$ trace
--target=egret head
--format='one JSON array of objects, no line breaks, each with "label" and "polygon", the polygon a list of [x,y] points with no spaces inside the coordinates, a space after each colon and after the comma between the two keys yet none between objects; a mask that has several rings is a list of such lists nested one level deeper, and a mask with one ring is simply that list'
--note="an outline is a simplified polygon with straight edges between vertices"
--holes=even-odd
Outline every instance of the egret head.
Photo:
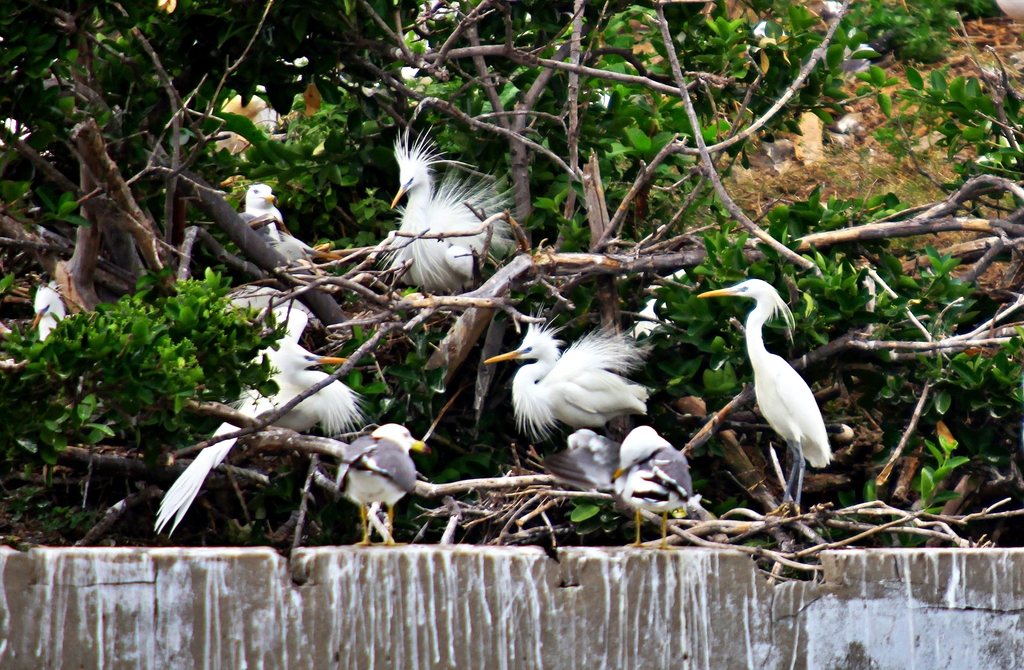
[{"label": "egret head", "polygon": [[412,194],[422,191],[429,192],[432,177],[431,166],[438,161],[440,156],[426,134],[422,135],[413,143],[408,132],[399,136],[395,144],[395,154],[400,174],[400,187],[391,205],[393,209],[405,194]]},{"label": "egret head", "polygon": [[250,186],[246,193],[245,210],[251,214],[268,211],[275,206],[276,199],[270,186],[262,183],[258,183]]},{"label": "egret head", "polygon": [[793,316],[788,306],[773,286],[761,279],[749,279],[728,288],[710,291],[700,294],[698,298],[725,297],[730,296],[751,298],[756,301],[759,306],[763,304],[770,308],[770,316],[782,315],[788,329],[794,328],[795,322]]},{"label": "egret head", "polygon": [[48,284],[39,286],[34,297],[34,310],[36,315],[31,328],[36,329],[46,316],[50,315],[49,324],[46,330],[47,335],[56,323],[66,317],[66,310],[56,282],[52,282]]},{"label": "egret head", "polygon": [[429,453],[429,447],[421,440],[415,439],[407,428],[399,424],[391,423],[380,426],[371,433],[372,437],[378,439],[386,439],[397,444],[407,452],[414,451]]},{"label": "egret head", "polygon": [[556,361],[559,356],[561,341],[555,339],[555,331],[536,324],[530,324],[526,334],[519,348],[514,351],[487,359],[484,363],[488,364],[515,359]]},{"label": "egret head", "polygon": [[640,426],[630,432],[620,446],[619,455],[620,459],[619,468],[613,477],[617,478],[631,467],[640,463],[651,457],[654,453],[663,448],[674,448],[671,443],[663,438],[651,426]]}]

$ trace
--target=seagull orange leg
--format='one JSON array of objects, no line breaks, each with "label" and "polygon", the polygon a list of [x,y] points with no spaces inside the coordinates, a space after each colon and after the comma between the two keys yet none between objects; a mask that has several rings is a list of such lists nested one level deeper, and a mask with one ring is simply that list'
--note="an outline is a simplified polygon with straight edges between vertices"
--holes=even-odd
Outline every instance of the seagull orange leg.
[{"label": "seagull orange leg", "polygon": [[632,545],[635,547],[641,547],[641,530],[642,518],[640,509],[635,510],[636,537],[635,543]]},{"label": "seagull orange leg", "polygon": [[667,538],[667,512],[662,512],[662,538],[661,549],[668,549]]},{"label": "seagull orange leg", "polygon": [[370,539],[370,532],[368,519],[365,506],[360,504],[359,508],[360,512],[361,525],[363,533],[363,539],[356,545],[361,546],[368,546],[371,544]]}]

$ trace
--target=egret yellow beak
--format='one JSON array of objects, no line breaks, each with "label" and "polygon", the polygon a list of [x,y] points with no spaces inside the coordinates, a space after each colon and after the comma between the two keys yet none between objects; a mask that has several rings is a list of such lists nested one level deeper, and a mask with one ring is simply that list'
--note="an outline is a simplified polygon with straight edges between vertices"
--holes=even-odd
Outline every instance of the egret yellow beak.
[{"label": "egret yellow beak", "polygon": [[484,361],[484,364],[490,364],[509,360],[513,360],[520,357],[521,354],[518,350],[495,356]]},{"label": "egret yellow beak", "polygon": [[391,208],[394,209],[402,197],[407,193],[408,189],[407,187],[403,186],[398,192],[394,198],[391,204]]},{"label": "egret yellow beak", "polygon": [[619,478],[625,472],[622,468],[618,468],[614,473],[613,476],[613,480]]},{"label": "egret yellow beak", "polygon": [[272,205],[276,204],[277,200],[276,196],[272,195],[270,195],[266,197],[266,202]]},{"label": "egret yellow beak", "polygon": [[422,453],[429,454],[431,451],[428,445],[424,441],[420,440],[415,440],[412,444],[410,448],[412,451],[416,451]]},{"label": "egret yellow beak", "polygon": [[341,357],[322,357],[317,359],[316,363],[321,365],[326,364],[338,365],[344,363],[349,359]]},{"label": "egret yellow beak", "polygon": [[730,289],[721,289],[717,290],[714,290],[702,293],[696,297],[700,298],[725,297],[734,295]]},{"label": "egret yellow beak", "polygon": [[31,326],[31,329],[34,330],[37,328],[41,320],[46,312],[45,311],[37,313]]}]

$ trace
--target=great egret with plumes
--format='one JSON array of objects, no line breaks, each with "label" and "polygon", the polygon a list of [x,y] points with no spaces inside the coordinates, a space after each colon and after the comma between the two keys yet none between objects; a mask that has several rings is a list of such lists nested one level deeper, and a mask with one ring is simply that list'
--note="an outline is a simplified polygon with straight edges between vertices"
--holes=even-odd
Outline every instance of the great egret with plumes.
[{"label": "great egret with plumes", "polygon": [[528,432],[536,440],[549,437],[558,420],[574,428],[600,428],[613,418],[633,414],[646,414],[647,389],[621,376],[641,367],[646,350],[640,347],[629,337],[601,330],[593,331],[571,345],[564,353],[560,353],[561,342],[554,337],[556,331],[531,323],[518,350],[487,359],[484,364],[516,359],[531,361],[520,368],[513,379],[512,390],[514,412],[519,430]]},{"label": "great egret with plumes", "polygon": [[767,351],[763,342],[762,325],[773,316],[782,316],[789,329],[795,324],[792,313],[775,288],[760,279],[750,279],[729,288],[700,293],[700,298],[735,296],[756,300],[755,308],[748,314],[745,325],[746,347],[754,373],[755,392],[761,413],[775,432],[785,440],[793,458],[793,465],[787,479],[784,504],[792,502],[799,511],[806,462],[816,468],[826,467],[831,459],[831,451],[823,418],[810,387],[795,369],[781,357]]},{"label": "great egret with plumes", "polygon": [[662,547],[667,547],[667,514],[695,498],[688,464],[685,456],[649,426],[641,426],[630,432],[621,445],[586,429],[575,432],[568,439],[569,449],[544,459],[543,466],[561,481],[580,488],[613,493],[619,501],[635,510],[636,540],[634,546],[641,545],[642,509],[662,514]]},{"label": "great egret with plumes", "polygon": [[[273,378],[280,390],[272,396],[263,396],[253,391],[247,392],[237,408],[240,413],[255,418],[264,413],[273,411],[329,376],[320,371],[307,369],[314,365],[343,363],[346,359],[316,356],[298,344],[298,340],[305,328],[308,318],[304,312],[296,309],[287,311],[287,331],[277,348],[264,351],[275,371]],[[335,381],[301,402],[272,425],[303,433],[319,423],[326,434],[334,435],[355,429],[363,419],[358,395],[341,382]],[[155,526],[157,534],[174,518],[169,534],[173,533],[196,497],[210,470],[222,463],[237,439],[231,438],[203,449],[167,492],[162,500]],[[224,422],[213,435],[218,436],[238,430],[236,426]]]},{"label": "great egret with plumes", "polygon": [[38,328],[38,339],[41,341],[45,340],[56,326],[58,322],[66,317],[66,309],[58,289],[58,285],[55,281],[48,284],[40,285],[37,290],[34,299],[35,318],[32,325],[33,330]]},{"label": "great egret with plumes", "polygon": [[508,224],[503,221],[494,224],[492,229],[464,235],[481,228],[482,222],[477,214],[487,216],[501,211],[508,206],[507,198],[498,192],[492,183],[482,180],[460,179],[449,168],[438,188],[434,188],[433,165],[455,162],[443,160],[426,135],[413,142],[407,132],[395,142],[395,154],[400,174],[400,187],[392,203],[394,208],[404,195],[408,195],[408,201],[401,213],[400,232],[411,234],[462,234],[442,239],[415,239],[397,236],[392,243],[391,267],[399,267],[411,259],[412,265],[403,277],[404,282],[430,292],[459,292],[473,281],[475,259],[482,257],[487,246],[495,253],[501,253],[511,246],[511,236]]},{"label": "great egret with plumes", "polygon": [[337,483],[339,489],[346,497],[359,506],[363,537],[360,545],[369,545],[370,535],[366,506],[377,501],[387,506],[389,535],[386,539],[388,544],[394,544],[393,537],[394,505],[413,489],[416,483],[416,468],[410,456],[410,451],[430,452],[424,441],[415,439],[406,427],[398,424],[386,424],[377,428],[368,436],[362,437],[353,442],[346,451],[345,460],[339,467]]}]

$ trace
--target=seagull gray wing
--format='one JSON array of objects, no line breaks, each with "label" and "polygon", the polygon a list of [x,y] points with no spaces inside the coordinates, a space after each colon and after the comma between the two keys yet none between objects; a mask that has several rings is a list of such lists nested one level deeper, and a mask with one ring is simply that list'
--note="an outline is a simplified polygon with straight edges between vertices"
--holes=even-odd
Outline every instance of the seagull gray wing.
[{"label": "seagull gray wing", "polygon": [[673,448],[666,447],[658,450],[649,460],[647,464],[652,470],[656,481],[667,489],[674,491],[685,500],[693,496],[694,492],[687,459],[681,452]]},{"label": "seagull gray wing", "polygon": [[568,440],[570,448],[546,458],[542,464],[546,470],[564,483],[584,489],[595,489],[599,491],[612,491],[614,487],[614,474],[618,468],[619,456],[619,444],[607,438],[601,437],[592,431],[584,429],[573,433]]},{"label": "seagull gray wing", "polygon": [[364,436],[359,438],[348,445],[345,451],[344,459],[339,465],[336,483],[339,489],[343,489],[346,476],[350,467],[364,456],[372,452],[377,447],[377,440],[368,436]]},{"label": "seagull gray wing", "polygon": [[358,459],[351,463],[350,468],[372,472],[391,480],[395,485],[406,492],[412,491],[416,483],[416,474],[415,465],[407,452],[393,441],[386,439],[376,439],[375,447],[370,451],[360,455]]}]

